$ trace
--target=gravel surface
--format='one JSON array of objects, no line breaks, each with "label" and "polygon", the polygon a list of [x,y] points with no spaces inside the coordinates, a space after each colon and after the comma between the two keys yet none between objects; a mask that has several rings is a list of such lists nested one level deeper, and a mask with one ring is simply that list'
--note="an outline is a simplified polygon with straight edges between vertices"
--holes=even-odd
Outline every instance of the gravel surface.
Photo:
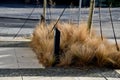
[{"label": "gravel surface", "polygon": [[92,69],[94,68],[90,69],[77,69],[67,68],[69,69],[61,68],[48,68],[44,69],[40,68],[42,69],[38,68],[40,69],[1,69],[0,72],[0,77],[11,76],[21,76],[19,75],[26,76],[42,76],[51,77],[49,76],[56,77],[54,76],[59,77],[64,77],[64,76],[68,77],[66,76],[71,77],[107,77],[120,78],[120,74],[119,74],[115,71],[111,69],[105,69],[107,68],[101,69],[96,68]]}]

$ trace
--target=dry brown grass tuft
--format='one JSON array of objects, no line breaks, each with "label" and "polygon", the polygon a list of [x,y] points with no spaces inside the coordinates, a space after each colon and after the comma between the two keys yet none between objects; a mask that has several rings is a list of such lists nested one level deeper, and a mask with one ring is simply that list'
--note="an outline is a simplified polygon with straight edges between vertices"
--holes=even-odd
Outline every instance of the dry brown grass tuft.
[{"label": "dry brown grass tuft", "polygon": [[[65,67],[69,67],[72,66],[77,67],[92,66],[105,67],[120,68],[120,52],[118,52],[112,44],[108,43],[109,42],[105,39],[102,41],[100,37],[98,35],[97,36],[93,30],[90,37],[90,35],[88,31],[87,25],[84,23],[79,26],[78,26],[74,24],[63,23],[59,23],[57,26],[61,33],[60,46],[60,63],[55,66]],[[52,23],[45,27],[41,24],[38,24],[33,33],[33,37],[32,39],[31,46],[36,53],[37,56],[40,62],[41,63],[45,66],[48,67],[52,66],[55,60],[53,52],[54,42],[54,34],[53,32],[49,32],[52,28],[53,27],[53,23]]]}]

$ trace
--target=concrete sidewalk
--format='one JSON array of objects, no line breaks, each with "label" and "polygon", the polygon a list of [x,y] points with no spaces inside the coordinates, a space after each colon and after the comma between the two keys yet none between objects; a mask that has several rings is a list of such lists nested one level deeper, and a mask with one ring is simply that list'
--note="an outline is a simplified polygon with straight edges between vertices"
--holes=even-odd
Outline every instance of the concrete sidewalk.
[{"label": "concrete sidewalk", "polygon": [[[28,18],[28,17],[28,15],[30,20],[31,19],[40,19],[40,15],[43,14],[43,7],[41,6],[39,7],[35,5],[28,5],[12,4],[2,4],[4,5],[0,5],[0,17],[4,18],[4,17],[8,18],[6,17],[11,18],[19,18],[17,19],[21,18],[19,19],[24,18],[22,19],[27,18]],[[78,7],[73,7],[75,8],[66,8],[66,9],[64,13],[61,18],[61,20],[65,20],[63,19],[70,20],[68,19],[76,20],[77,22],[78,18],[79,14],[78,15],[79,10]],[[48,7],[46,12],[47,14],[46,19],[58,19],[58,18],[62,12],[64,7],[64,6],[62,7],[57,7],[51,8],[51,14],[50,14],[49,9]],[[108,8],[101,8],[101,14],[102,20],[103,22],[110,21],[109,10]],[[117,8],[111,8],[112,12],[112,16],[114,21],[120,21],[120,16],[119,11],[120,13],[120,9],[119,7]],[[88,18],[89,8],[81,8],[81,20],[86,21]],[[96,21],[94,22],[98,21],[99,23],[99,9],[97,8],[96,7],[94,13],[93,17],[93,21]],[[31,14],[31,13],[33,10],[33,13]],[[30,17],[29,15],[32,14],[31,15]]]},{"label": "concrete sidewalk", "polygon": [[23,48],[9,47],[10,48],[4,47],[5,48],[1,47],[0,50],[0,69],[14,69],[29,68],[38,68],[42,67],[38,62],[38,61],[35,54],[32,50],[32,49],[25,47]]},{"label": "concrete sidewalk", "polygon": [[26,76],[28,77],[22,76],[24,77],[4,77],[0,78],[0,80],[120,80],[120,78],[105,78],[107,79],[100,77],[97,78],[93,77],[36,77]]},{"label": "concrete sidewalk", "polygon": [[1,47],[0,50],[0,80],[120,80],[120,70],[106,69],[102,68],[100,69],[96,68],[86,69],[68,68],[58,68],[54,67],[50,68],[45,68],[40,64],[39,63],[35,54],[32,50],[31,48],[26,47],[22,48],[24,47]]},{"label": "concrete sidewalk", "polygon": [[[43,8],[42,7],[38,7],[34,8],[34,7],[36,5],[23,5],[13,4],[15,5],[9,4],[2,4],[4,5],[0,5],[0,39],[3,38],[4,38],[4,41],[7,37],[7,39],[11,39],[16,35],[14,34],[18,34],[17,37],[25,37],[25,36],[29,37],[32,33],[35,27],[39,21],[40,17],[40,16],[43,12]],[[101,8],[101,12],[102,30],[104,37],[110,38],[114,38],[113,35],[113,31],[111,26],[110,15],[109,17],[109,12],[108,8]],[[67,8],[62,16],[60,20],[63,21],[69,21],[73,22],[78,23],[78,8]],[[120,39],[120,27],[119,29],[120,23],[120,9],[119,7],[117,8],[111,8],[112,12],[112,16],[117,39]],[[48,20],[54,20],[58,19],[58,18],[63,10],[63,8],[52,8],[51,11],[51,15],[48,8],[46,18]],[[94,28],[99,35],[100,33],[99,12],[98,8],[95,8],[93,18],[93,24]],[[89,10],[89,8],[82,8],[81,11],[81,21],[86,22],[87,22]],[[33,11],[32,15],[31,13],[32,11]],[[27,21],[25,20],[28,19]],[[32,10],[34,9],[34,11]],[[29,15],[31,14],[31,16]]]}]

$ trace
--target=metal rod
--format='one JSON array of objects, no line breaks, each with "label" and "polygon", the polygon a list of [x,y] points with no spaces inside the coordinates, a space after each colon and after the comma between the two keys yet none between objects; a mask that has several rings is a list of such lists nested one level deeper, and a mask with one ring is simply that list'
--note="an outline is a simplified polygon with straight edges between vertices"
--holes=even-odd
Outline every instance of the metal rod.
[{"label": "metal rod", "polygon": [[81,13],[81,12],[82,0],[79,0],[79,14],[78,21],[78,25],[80,25]]},{"label": "metal rod", "polygon": [[73,23],[72,14],[73,8],[72,10],[73,6],[73,3],[71,2],[70,6],[70,10],[69,19],[69,23]]},{"label": "metal rod", "polygon": [[50,17],[49,15],[50,21],[52,20],[51,9],[51,5],[49,5],[49,11]]},{"label": "metal rod", "polygon": [[19,33],[27,22],[29,18],[30,18],[34,11],[36,7],[35,5],[31,12],[28,16],[25,21],[16,34],[13,38],[16,38],[17,37]]},{"label": "metal rod", "polygon": [[101,23],[101,0],[99,0],[99,19],[100,23],[99,21],[100,25],[100,30],[101,38],[103,41],[103,36]]},{"label": "metal rod", "polygon": [[113,23],[112,15],[111,8],[112,4],[113,3],[109,4],[109,11],[110,17],[112,28],[115,41],[116,44],[116,48],[118,52],[120,50],[118,45],[116,35]]},{"label": "metal rod", "polygon": [[56,26],[61,17],[65,11],[66,7],[65,7],[59,17],[55,24],[50,32],[54,31],[53,30]]},{"label": "metal rod", "polygon": [[50,17],[49,15],[50,18],[50,22],[52,19],[52,9],[55,4],[54,4],[53,0],[49,0],[49,11]]}]

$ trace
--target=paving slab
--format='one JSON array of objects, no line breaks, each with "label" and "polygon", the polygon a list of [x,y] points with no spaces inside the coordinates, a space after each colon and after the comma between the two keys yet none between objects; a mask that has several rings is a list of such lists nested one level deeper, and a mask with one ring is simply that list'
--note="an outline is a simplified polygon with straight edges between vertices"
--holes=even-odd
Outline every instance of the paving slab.
[{"label": "paving slab", "polygon": [[78,78],[72,77],[52,77],[52,80],[78,80]]},{"label": "paving slab", "polygon": [[120,69],[116,69],[115,71],[120,74]]},{"label": "paving slab", "polygon": [[31,50],[33,49],[25,47],[21,47],[19,48],[15,48],[16,56],[17,57],[34,57],[32,58],[36,57],[36,54]]},{"label": "paving slab", "polygon": [[43,65],[39,64],[37,57],[34,52],[33,52],[31,48],[17,48],[13,47],[9,48],[2,47],[1,49],[0,47],[0,69],[13,69],[28,68],[41,68],[42,66]]},{"label": "paving slab", "polygon": [[24,68],[28,69],[31,68],[29,69],[34,68],[32,69],[36,68],[39,68],[44,67],[40,64],[35,62],[19,62],[18,65],[19,65],[19,69],[23,69]]},{"label": "paving slab", "polygon": [[37,59],[35,58],[37,57],[27,57],[21,56],[23,57],[17,57],[18,63],[39,63]]},{"label": "paving slab", "polygon": [[[31,76],[33,77],[29,76],[23,76],[23,80],[52,80],[51,77],[38,76]],[[57,78],[57,80],[58,80],[58,79]]]},{"label": "paving slab", "polygon": [[120,80],[120,78],[107,78],[107,80]]},{"label": "paving slab", "polygon": [[13,48],[0,48],[0,68],[18,68],[17,59],[15,55],[14,50]]},{"label": "paving slab", "polygon": [[79,80],[107,80],[103,77],[79,77],[78,76]]},{"label": "paving slab", "polygon": [[20,77],[0,77],[0,80],[22,80],[22,78]]},{"label": "paving slab", "polygon": [[17,59],[14,57],[5,57],[7,58],[3,57],[5,58],[0,58],[0,68],[18,68],[18,66]]}]

